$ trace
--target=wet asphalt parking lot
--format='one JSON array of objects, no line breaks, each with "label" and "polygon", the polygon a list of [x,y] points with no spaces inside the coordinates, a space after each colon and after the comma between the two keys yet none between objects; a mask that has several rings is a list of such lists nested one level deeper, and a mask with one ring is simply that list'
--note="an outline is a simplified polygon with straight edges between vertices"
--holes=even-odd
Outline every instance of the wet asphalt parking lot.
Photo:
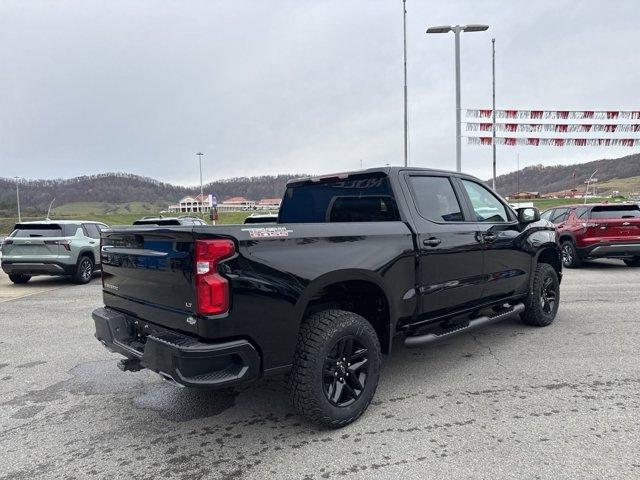
[{"label": "wet asphalt parking lot", "polygon": [[108,353],[94,338],[90,310],[101,305],[100,279],[86,286],[74,286],[61,279],[36,278],[30,285],[15,287],[0,273],[0,479],[61,479],[112,478],[134,479],[275,478],[309,479],[538,478],[640,478],[640,271],[613,260],[590,263],[580,270],[565,270],[560,311],[554,326],[538,329],[510,320],[425,348],[405,350],[400,343],[385,363],[374,403],[358,422],[340,430],[323,430],[307,424],[291,410],[281,378],[262,381],[228,392],[206,392],[175,388],[150,372],[124,373],[116,368],[117,355]]}]

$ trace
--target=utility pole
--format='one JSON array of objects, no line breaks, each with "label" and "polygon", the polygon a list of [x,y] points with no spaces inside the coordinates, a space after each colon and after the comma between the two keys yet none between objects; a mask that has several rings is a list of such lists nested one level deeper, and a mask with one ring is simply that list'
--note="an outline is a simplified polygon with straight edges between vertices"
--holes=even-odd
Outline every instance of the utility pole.
[{"label": "utility pole", "polygon": [[406,0],[403,0],[403,43],[404,65],[404,166],[408,167],[408,104],[407,81],[407,47],[406,24]]},{"label": "utility pole", "polygon": [[495,86],[496,88],[495,79],[495,38],[492,38],[492,149],[493,171],[493,176],[492,187],[495,192],[496,186],[496,103]]},{"label": "utility pole", "polygon": [[15,176],[17,177],[14,177],[16,182],[16,189],[17,203],[18,217],[18,221],[20,224],[21,220],[20,199],[19,194],[19,177]]},{"label": "utility pole", "polygon": [[199,211],[201,214],[202,210],[202,205],[204,201],[203,196],[203,189],[202,168],[202,164],[201,159],[204,154],[200,152],[199,152],[195,154],[198,156],[199,160],[200,180],[200,202]]},{"label": "utility pole", "polygon": [[517,196],[518,206],[519,208],[520,200],[520,181],[519,183],[520,172],[519,153],[517,153]]}]

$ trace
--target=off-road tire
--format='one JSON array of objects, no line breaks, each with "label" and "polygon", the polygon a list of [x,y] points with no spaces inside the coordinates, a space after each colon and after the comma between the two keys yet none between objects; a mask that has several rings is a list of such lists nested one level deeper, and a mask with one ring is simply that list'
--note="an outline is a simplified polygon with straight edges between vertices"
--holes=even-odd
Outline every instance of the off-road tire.
[{"label": "off-road tire", "polygon": [[561,255],[563,266],[567,268],[576,268],[581,267],[582,261],[574,244],[572,240],[567,240],[562,243],[562,255]]},{"label": "off-road tire", "polygon": [[31,277],[27,275],[15,274],[11,274],[13,275],[9,275],[9,279],[15,284],[25,284],[29,281]]},{"label": "off-road tire", "polygon": [[[520,315],[523,322],[529,325],[543,327],[552,324],[556,316],[560,300],[560,292],[558,275],[553,267],[549,264],[543,263],[539,263],[536,267],[531,290],[525,301],[525,311]],[[551,288],[555,295],[553,306],[548,312],[544,305],[544,300],[549,293],[545,293],[547,288]]]},{"label": "off-road tire", "polygon": [[[315,313],[304,320],[300,327],[291,371],[287,379],[287,384],[292,404],[299,414],[312,423],[331,428],[337,428],[345,426],[356,420],[368,407],[374,395],[378,383],[381,361],[381,352],[377,335],[371,324],[364,318],[354,313],[341,310],[332,309]],[[343,338],[351,338],[367,350],[368,368],[366,379],[360,394],[349,406],[337,406],[330,402],[328,395],[325,391],[327,379],[325,371],[325,361]]]},{"label": "off-road tire", "polygon": [[90,256],[86,255],[82,255],[78,260],[76,267],[76,270],[72,277],[73,282],[77,284],[85,284],[90,282],[92,278],[95,267],[94,263]]},{"label": "off-road tire", "polygon": [[640,257],[636,256],[629,259],[624,259],[624,262],[627,266],[632,267],[640,267]]}]

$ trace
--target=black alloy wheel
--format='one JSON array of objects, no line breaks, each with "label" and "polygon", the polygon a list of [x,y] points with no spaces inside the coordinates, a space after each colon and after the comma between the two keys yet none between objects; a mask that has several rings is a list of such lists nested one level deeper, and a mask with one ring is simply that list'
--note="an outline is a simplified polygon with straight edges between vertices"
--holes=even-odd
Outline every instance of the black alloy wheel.
[{"label": "black alloy wheel", "polygon": [[556,304],[557,298],[557,287],[554,279],[547,275],[544,279],[541,292],[540,299],[541,308],[544,313],[548,315],[555,311]]},{"label": "black alloy wheel", "polygon": [[331,404],[338,407],[344,407],[352,404],[358,399],[364,390],[367,381],[369,366],[368,350],[356,341],[353,335],[349,335],[338,340],[325,360],[324,369],[324,393]]}]

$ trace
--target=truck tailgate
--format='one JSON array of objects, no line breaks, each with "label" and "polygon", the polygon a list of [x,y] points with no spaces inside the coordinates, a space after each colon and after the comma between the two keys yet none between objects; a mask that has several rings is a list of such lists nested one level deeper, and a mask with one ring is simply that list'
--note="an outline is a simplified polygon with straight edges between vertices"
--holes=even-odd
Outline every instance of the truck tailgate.
[{"label": "truck tailgate", "polygon": [[150,321],[171,327],[189,330],[183,320],[195,311],[194,269],[193,264],[194,238],[191,227],[174,227],[170,229],[154,227],[136,227],[135,230],[126,228],[109,230],[103,234],[101,252],[103,275],[103,287],[105,304],[142,317],[142,310]]}]

